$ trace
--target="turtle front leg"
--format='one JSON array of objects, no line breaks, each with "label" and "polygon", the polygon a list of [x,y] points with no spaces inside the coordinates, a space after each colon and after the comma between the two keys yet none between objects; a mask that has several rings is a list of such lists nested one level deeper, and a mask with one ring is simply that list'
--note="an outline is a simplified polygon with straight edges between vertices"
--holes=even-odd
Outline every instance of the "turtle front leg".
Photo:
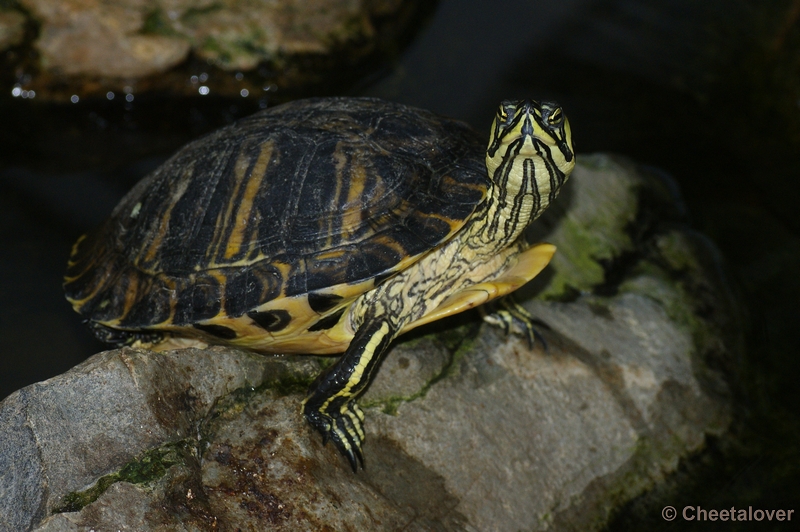
[{"label": "turtle front leg", "polygon": [[396,333],[390,324],[384,320],[374,319],[364,323],[357,331],[347,350],[339,360],[325,372],[310,390],[304,404],[304,415],[308,422],[322,434],[324,445],[329,440],[333,441],[337,448],[348,460],[355,473],[359,465],[364,466],[362,446],[365,434],[363,428],[364,414],[355,401],[361,395],[373,378],[377,367],[380,363]]}]

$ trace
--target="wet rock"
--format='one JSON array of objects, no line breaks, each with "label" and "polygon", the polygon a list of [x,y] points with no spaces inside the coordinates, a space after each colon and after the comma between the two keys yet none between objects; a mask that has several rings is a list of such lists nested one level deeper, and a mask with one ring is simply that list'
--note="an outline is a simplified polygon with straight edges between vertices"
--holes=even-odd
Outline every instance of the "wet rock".
[{"label": "wet rock", "polygon": [[39,30],[32,45],[40,56],[37,67],[40,71],[25,88],[34,88],[38,97],[51,98],[61,96],[99,94],[128,87],[138,91],[154,89],[197,94],[198,87],[188,82],[192,74],[207,73],[202,85],[215,94],[239,95],[243,88],[258,95],[264,87],[278,86],[283,90],[297,90],[322,80],[330,81],[342,76],[341,68],[346,66],[355,72],[362,60],[389,47],[389,41],[405,33],[419,9],[419,2],[395,0],[372,1],[362,0],[283,0],[271,2],[248,2],[244,0],[201,1],[175,0],[129,0],[111,3],[92,0],[19,0]]},{"label": "wet rock", "polygon": [[[686,227],[668,179],[607,156],[584,156],[563,196],[565,205],[549,213],[536,234],[563,247],[571,260],[556,261],[532,288],[543,294],[524,303],[546,326],[540,330],[547,345],[532,346],[469,317],[430,326],[407,341],[398,341],[362,402],[366,412],[366,469],[354,475],[345,460],[305,424],[299,411],[304,392],[324,363],[316,357],[263,357],[225,348],[179,350],[159,354],[130,349],[100,353],[62,376],[20,390],[0,404],[0,511],[0,530],[168,529],[173,530],[597,530],[618,507],[672,473],[681,459],[701,450],[708,435],[723,435],[731,418],[725,366],[738,349],[737,304],[729,295],[712,245]],[[598,267],[576,270],[573,261]]]}]

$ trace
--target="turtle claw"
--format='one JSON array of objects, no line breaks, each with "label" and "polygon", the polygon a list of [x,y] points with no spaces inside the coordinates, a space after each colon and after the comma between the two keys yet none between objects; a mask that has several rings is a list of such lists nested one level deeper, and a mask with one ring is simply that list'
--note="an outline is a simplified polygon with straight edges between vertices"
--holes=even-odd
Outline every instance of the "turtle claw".
[{"label": "turtle claw", "polygon": [[359,464],[364,469],[364,459],[362,449],[362,445],[365,435],[363,428],[364,413],[356,403],[345,403],[338,412],[329,413],[311,408],[306,405],[304,414],[307,420],[315,429],[321,433],[324,446],[328,441],[332,441],[341,454],[348,460],[354,472],[358,471]]},{"label": "turtle claw", "polygon": [[543,348],[546,352],[548,347],[545,339],[538,330],[537,326],[546,329],[550,328],[547,324],[533,317],[525,308],[520,305],[510,295],[485,306],[489,308],[480,307],[485,322],[503,329],[506,334],[514,333],[519,334],[527,339],[530,349],[539,341]]}]

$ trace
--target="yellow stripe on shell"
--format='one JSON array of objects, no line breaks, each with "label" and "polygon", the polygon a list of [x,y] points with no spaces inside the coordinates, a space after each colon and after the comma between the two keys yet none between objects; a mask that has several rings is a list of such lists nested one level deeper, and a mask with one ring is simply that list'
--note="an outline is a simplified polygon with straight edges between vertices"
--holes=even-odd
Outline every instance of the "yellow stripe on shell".
[{"label": "yellow stripe on shell", "polygon": [[258,158],[249,176],[245,176],[247,183],[235,216],[229,221],[233,226],[227,243],[224,258],[230,259],[241,251],[242,243],[244,239],[244,233],[251,216],[253,204],[267,170],[268,165],[271,159],[274,146],[274,142],[270,141],[262,145]]},{"label": "yellow stripe on shell", "polygon": [[363,223],[362,216],[361,203],[363,199],[364,190],[364,186],[367,180],[366,171],[363,166],[357,165],[355,161],[351,161],[350,172],[348,176],[340,175],[339,180],[347,179],[348,184],[347,197],[345,203],[339,203],[342,214],[340,227],[343,239],[351,235],[354,228],[360,227]]},{"label": "yellow stripe on shell", "polygon": [[[68,263],[68,269],[78,263],[72,260],[77,255],[80,244],[87,238],[87,234],[82,234],[73,245],[71,249],[70,256]],[[83,274],[79,274],[79,275],[72,277],[65,276],[65,281],[70,282],[80,277]]]},{"label": "yellow stripe on shell", "polygon": [[[164,202],[169,205],[161,218],[153,218],[151,221],[151,229],[150,233],[155,235],[133,263],[136,264],[149,263],[154,260],[163,245],[163,241],[169,227],[169,222],[172,211],[188,188],[189,182],[186,176],[191,174],[194,165],[190,165],[184,170],[182,178],[177,180],[178,185],[169,202]],[[140,260],[143,255],[145,260]],[[154,266],[153,270],[158,270]]]}]

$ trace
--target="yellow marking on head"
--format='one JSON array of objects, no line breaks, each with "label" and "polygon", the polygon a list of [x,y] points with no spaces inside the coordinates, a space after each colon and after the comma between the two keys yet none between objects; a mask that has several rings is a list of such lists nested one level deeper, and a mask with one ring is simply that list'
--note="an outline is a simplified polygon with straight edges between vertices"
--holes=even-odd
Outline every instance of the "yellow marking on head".
[{"label": "yellow marking on head", "polygon": [[510,241],[516,238],[532,219],[536,219],[556,197],[560,188],[567,180],[575,164],[575,158],[568,121],[556,103],[529,100],[502,102],[501,106],[504,111],[495,117],[489,144],[486,153],[486,165],[489,176],[493,183],[492,199],[486,212],[490,223],[483,225],[484,241]]},{"label": "yellow marking on head", "polygon": [[[560,106],[554,103],[528,100],[502,102],[493,123],[490,141],[487,151],[486,162],[490,177],[494,176],[494,172],[507,157],[530,158],[538,159],[544,164],[543,158],[548,157],[567,176],[574,166],[575,160],[569,123]],[[537,145],[546,145],[549,149],[549,155],[545,154]],[[508,153],[511,148],[514,152]],[[538,167],[540,162],[536,161]]]}]

